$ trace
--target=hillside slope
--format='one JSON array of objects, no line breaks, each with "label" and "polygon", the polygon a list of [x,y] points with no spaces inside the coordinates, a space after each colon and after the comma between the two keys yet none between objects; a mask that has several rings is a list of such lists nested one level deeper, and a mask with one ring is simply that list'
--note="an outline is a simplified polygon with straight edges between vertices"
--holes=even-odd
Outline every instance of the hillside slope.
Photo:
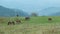
[{"label": "hillside slope", "polygon": [[0,16],[16,16],[18,14],[20,16],[28,16],[28,13],[27,13],[22,10],[12,9],[6,8],[2,6],[0,6]]}]

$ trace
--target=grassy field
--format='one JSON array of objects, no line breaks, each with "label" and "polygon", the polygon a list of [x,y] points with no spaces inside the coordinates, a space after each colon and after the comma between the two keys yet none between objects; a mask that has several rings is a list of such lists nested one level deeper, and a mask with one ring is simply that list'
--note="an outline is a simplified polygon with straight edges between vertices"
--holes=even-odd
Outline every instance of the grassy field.
[{"label": "grassy field", "polygon": [[53,17],[49,16],[50,17],[53,19],[50,23],[48,20],[48,17],[46,16],[42,16],[40,17],[31,17],[30,20],[25,20],[24,17],[17,17],[23,22],[21,24],[11,25],[7,25],[7,22],[10,20],[14,21],[18,18],[16,17],[0,17],[0,34],[60,34],[60,16],[51,16]]}]

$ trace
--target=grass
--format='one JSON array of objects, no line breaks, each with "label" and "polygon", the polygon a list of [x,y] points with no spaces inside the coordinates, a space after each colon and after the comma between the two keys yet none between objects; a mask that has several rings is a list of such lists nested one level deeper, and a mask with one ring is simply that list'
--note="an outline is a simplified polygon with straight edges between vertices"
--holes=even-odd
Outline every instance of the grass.
[{"label": "grass", "polygon": [[[60,34],[60,16],[51,16],[53,17],[49,16],[42,16],[40,17],[31,17],[30,20],[25,20],[24,17],[18,17],[22,22],[21,24],[11,25],[7,25],[7,23],[10,19],[11,20],[15,21],[17,18],[17,17],[0,17],[0,34]],[[49,17],[53,18],[54,19],[50,22],[47,20],[48,18]]]}]

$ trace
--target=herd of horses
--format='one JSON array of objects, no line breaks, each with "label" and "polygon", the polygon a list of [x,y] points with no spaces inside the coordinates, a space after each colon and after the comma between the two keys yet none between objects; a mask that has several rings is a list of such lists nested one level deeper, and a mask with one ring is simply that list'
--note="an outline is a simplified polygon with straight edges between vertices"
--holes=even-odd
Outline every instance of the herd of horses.
[{"label": "herd of horses", "polygon": [[[21,20],[18,20],[14,21],[10,21],[9,20],[8,25],[14,24],[12,25],[19,24],[21,23]],[[29,17],[25,17],[25,20],[29,20],[31,18]],[[48,18],[48,21],[52,21],[52,18]],[[16,23],[15,24],[15,22],[16,22]]]},{"label": "herd of horses", "polygon": [[[13,25],[18,24],[22,23],[20,22],[22,21],[18,19],[15,21],[8,21],[8,25],[12,25],[13,23]],[[25,20],[29,20],[31,18],[29,17],[25,17]],[[16,22],[16,23],[15,24],[15,22]]]}]

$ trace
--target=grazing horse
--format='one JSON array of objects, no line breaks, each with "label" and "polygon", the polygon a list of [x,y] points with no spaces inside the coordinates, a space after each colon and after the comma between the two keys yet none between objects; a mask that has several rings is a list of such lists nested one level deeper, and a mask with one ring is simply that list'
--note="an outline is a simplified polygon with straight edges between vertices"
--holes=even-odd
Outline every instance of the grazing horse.
[{"label": "grazing horse", "polygon": [[51,19],[53,18],[48,18],[49,21],[53,20]]},{"label": "grazing horse", "polygon": [[15,22],[13,20],[12,23],[13,24],[15,25]]},{"label": "grazing horse", "polygon": [[17,25],[18,24],[21,23],[21,20],[16,20]]},{"label": "grazing horse", "polygon": [[29,17],[25,17],[25,20],[29,20],[31,18]]},{"label": "grazing horse", "polygon": [[8,25],[14,24],[12,25],[15,25],[15,22],[13,20],[12,22],[10,21],[9,20]]}]

